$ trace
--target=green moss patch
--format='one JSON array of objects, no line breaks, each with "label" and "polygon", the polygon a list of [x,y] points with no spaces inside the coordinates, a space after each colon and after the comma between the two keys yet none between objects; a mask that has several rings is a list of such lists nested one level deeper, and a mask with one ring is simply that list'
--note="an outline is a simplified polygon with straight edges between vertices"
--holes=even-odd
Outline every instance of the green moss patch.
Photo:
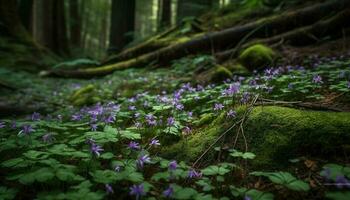
[{"label": "green moss patch", "polygon": [[272,65],[276,59],[277,58],[277,54],[270,48],[264,45],[260,44],[256,44],[242,51],[238,58],[240,63],[244,66],[251,71],[255,70],[259,70],[265,67]]},{"label": "green moss patch", "polygon": [[[310,111],[274,106],[256,107],[251,114],[245,125],[244,131],[248,141],[249,150],[257,155],[256,159],[253,161],[255,166],[271,166],[274,162],[285,163],[290,159],[300,156],[307,156],[322,157],[326,159],[336,158],[350,142],[350,113],[339,113],[316,111]],[[215,120],[209,125],[197,131],[194,131],[193,135],[172,146],[164,148],[164,154],[167,156],[175,156],[179,159],[193,161],[207,149],[210,144],[231,125],[235,122],[222,117]],[[226,140],[235,135],[235,130],[227,134]],[[242,113],[242,109],[239,113]]]}]

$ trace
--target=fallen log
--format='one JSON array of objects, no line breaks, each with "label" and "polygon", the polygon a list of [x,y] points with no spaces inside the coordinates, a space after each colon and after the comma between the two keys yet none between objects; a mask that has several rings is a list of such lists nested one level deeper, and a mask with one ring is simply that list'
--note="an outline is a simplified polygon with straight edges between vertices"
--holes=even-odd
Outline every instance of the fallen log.
[{"label": "fallen log", "polygon": [[319,42],[319,38],[329,35],[340,34],[342,29],[350,26],[350,9],[346,9],[336,15],[325,20],[322,20],[312,25],[302,27],[268,38],[254,40],[236,48],[224,51],[216,54],[215,56],[217,61],[221,63],[238,55],[239,49],[243,49],[255,44],[273,45],[281,42],[286,43],[297,46],[308,45],[314,43]]},{"label": "fallen log", "polygon": [[65,77],[86,78],[97,76],[101,76],[109,74],[116,70],[125,69],[131,67],[141,67],[155,61],[162,64],[167,64],[172,60],[191,54],[210,52],[210,50],[219,50],[234,46],[247,34],[259,28],[253,35],[252,38],[261,37],[269,37],[303,26],[312,24],[318,21],[323,17],[329,15],[332,11],[335,12],[342,10],[350,5],[350,0],[334,0],[293,11],[288,12],[277,16],[268,17],[258,21],[249,23],[241,26],[231,28],[216,32],[206,34],[202,36],[193,39],[187,42],[178,44],[163,48],[154,52],[142,55],[133,59],[117,63],[96,68],[80,69],[74,71],[58,70],[51,71],[45,75],[53,75]]},{"label": "fallen log", "polygon": [[178,29],[178,26],[175,26],[171,28],[147,40],[139,44],[124,50],[118,54],[113,56],[110,56],[107,60],[102,62],[103,65],[106,65],[117,62],[130,59],[137,56],[165,47],[168,43],[164,42],[158,42],[158,40],[163,38]]}]

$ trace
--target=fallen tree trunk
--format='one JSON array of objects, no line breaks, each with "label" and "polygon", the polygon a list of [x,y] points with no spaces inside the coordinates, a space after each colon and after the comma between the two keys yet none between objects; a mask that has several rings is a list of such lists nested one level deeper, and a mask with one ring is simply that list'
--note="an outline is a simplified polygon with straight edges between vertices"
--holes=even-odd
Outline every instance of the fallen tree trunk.
[{"label": "fallen tree trunk", "polygon": [[169,34],[178,29],[178,26],[175,26],[143,42],[139,44],[124,50],[118,54],[113,56],[110,56],[107,60],[102,62],[103,65],[106,65],[121,61],[128,60],[132,58],[164,47],[168,45],[168,43],[162,42],[158,42],[158,40],[165,37]]},{"label": "fallen tree trunk", "polygon": [[312,25],[308,26],[301,27],[291,31],[274,36],[269,38],[254,40],[250,42],[243,45],[243,46],[221,52],[215,55],[217,62],[221,63],[238,55],[239,49],[243,49],[255,44],[261,44],[272,45],[281,42],[299,46],[300,45],[308,45],[314,43],[319,42],[320,38],[329,35],[340,34],[341,37],[341,31],[342,29],[350,26],[350,9],[347,9],[330,18],[325,20],[322,20]]},{"label": "fallen tree trunk", "polygon": [[113,71],[132,67],[140,67],[155,61],[159,63],[166,64],[170,61],[190,54],[203,53],[208,52],[211,50],[219,50],[234,46],[246,35],[254,31],[252,38],[273,36],[299,27],[311,24],[318,21],[323,17],[329,15],[332,11],[336,12],[350,6],[350,0],[337,0],[315,5],[294,11],[287,12],[277,16],[268,17],[261,20],[240,26],[227,29],[222,31],[210,33],[183,43],[166,47],[154,52],[142,55],[133,59],[109,65],[96,68],[81,69],[73,71],[66,71],[60,70],[48,72],[48,75],[54,75],[66,77],[85,78],[89,78],[95,76],[100,76],[112,73]]}]

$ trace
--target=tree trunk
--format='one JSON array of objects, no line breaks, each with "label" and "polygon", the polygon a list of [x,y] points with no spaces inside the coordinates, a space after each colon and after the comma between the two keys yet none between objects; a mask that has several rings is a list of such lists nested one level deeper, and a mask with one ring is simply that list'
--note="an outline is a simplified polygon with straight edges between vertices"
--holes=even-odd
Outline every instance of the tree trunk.
[{"label": "tree trunk", "polygon": [[80,48],[81,46],[81,15],[79,7],[79,0],[71,0],[69,1],[69,5],[70,21],[69,19],[70,27],[70,42],[72,46],[76,48]]},{"label": "tree trunk", "polygon": [[19,3],[19,8],[20,18],[22,23],[28,32],[32,33],[32,23],[33,5],[33,0],[20,0]]},{"label": "tree trunk", "polygon": [[339,12],[350,5],[350,1],[346,0],[338,0],[314,5],[309,7],[294,11],[287,12],[277,16],[268,17],[258,21],[249,23],[241,26],[234,27],[221,31],[210,33],[193,39],[187,42],[182,43],[163,48],[157,51],[142,55],[136,58],[118,63],[97,68],[84,69],[73,71],[54,71],[53,74],[71,77],[82,77],[86,78],[94,76],[106,75],[116,70],[132,67],[140,67],[156,61],[157,63],[167,64],[172,60],[191,54],[206,53],[213,49],[220,50],[234,46],[240,42],[245,35],[254,32],[250,38],[271,37],[296,28],[312,24],[318,21],[331,12]]},{"label": "tree trunk", "polygon": [[133,40],[133,36],[135,20],[135,0],[112,0],[112,12],[111,17],[110,42],[108,52],[110,53],[114,53],[118,52],[124,48],[127,44]]},{"label": "tree trunk", "polygon": [[64,56],[69,54],[68,41],[64,8],[64,1],[60,0],[36,0],[35,3],[36,14],[34,19],[36,26],[34,32],[35,37],[40,43],[46,47],[59,55],[63,55]]},{"label": "tree trunk", "polygon": [[180,23],[184,18],[189,17],[195,17],[199,16],[207,11],[211,9],[212,4],[212,0],[178,0],[177,9],[177,23]]},{"label": "tree trunk", "polygon": [[160,14],[160,28],[161,30],[165,28],[170,26],[171,24],[171,15],[172,17],[171,8],[171,0],[160,0],[160,10],[159,8]]},{"label": "tree trunk", "polygon": [[17,1],[0,0],[0,32],[2,35],[6,35],[9,37],[14,38],[25,43],[31,44],[35,46],[33,41],[30,35],[26,30],[22,23],[21,22],[18,12],[18,8]]}]

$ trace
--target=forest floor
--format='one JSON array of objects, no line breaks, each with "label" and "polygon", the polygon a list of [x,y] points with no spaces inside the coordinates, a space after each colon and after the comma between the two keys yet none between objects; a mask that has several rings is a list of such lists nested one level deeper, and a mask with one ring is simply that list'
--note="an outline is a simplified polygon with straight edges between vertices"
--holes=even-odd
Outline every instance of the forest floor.
[{"label": "forest floor", "polygon": [[128,199],[132,198],[141,199],[246,199],[260,200],[281,199],[329,199],[344,200],[350,199],[350,159],[350,64],[349,39],[343,37],[337,40],[327,41],[305,47],[294,47],[283,44],[279,46],[280,58],[275,67],[253,72],[241,71],[219,72],[211,70],[237,64],[228,62],[218,66],[213,55],[203,54],[193,55],[174,60],[170,66],[165,68],[158,67],[134,68],[117,71],[101,78],[85,79],[42,77],[32,73],[0,67],[0,106],[2,110],[0,124],[0,199]]}]

